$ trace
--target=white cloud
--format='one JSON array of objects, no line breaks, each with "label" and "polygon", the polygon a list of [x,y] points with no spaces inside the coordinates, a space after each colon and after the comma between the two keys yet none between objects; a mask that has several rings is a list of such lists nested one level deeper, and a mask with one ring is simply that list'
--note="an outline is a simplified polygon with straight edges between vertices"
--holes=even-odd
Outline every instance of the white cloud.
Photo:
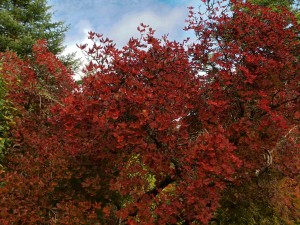
[{"label": "white cloud", "polygon": [[53,5],[54,16],[56,20],[62,20],[71,26],[69,31],[66,35],[65,44],[67,47],[64,54],[77,52],[77,57],[84,58],[81,50],[77,48],[76,44],[83,44],[88,43],[88,32],[92,31],[103,34],[114,41],[119,48],[127,43],[130,37],[140,37],[137,28],[141,22],[153,28],[156,32],[156,37],[160,37],[165,34],[169,34],[170,39],[181,41],[189,35],[182,30],[185,25],[185,20],[188,14],[187,6],[196,6],[200,4],[199,0],[115,0],[50,0],[48,4]]},{"label": "white cloud", "polygon": [[139,33],[137,29],[141,22],[153,28],[156,32],[156,36],[160,37],[161,35],[169,34],[170,39],[180,39],[182,36],[182,29],[184,25],[184,20],[186,17],[186,10],[179,7],[174,8],[170,8],[161,10],[162,11],[147,10],[140,12],[134,12],[126,14],[115,23],[109,31],[108,34],[118,45],[122,45],[126,44],[130,37],[139,37]]},{"label": "white cloud", "polygon": [[[78,33],[77,33],[73,35],[67,36],[66,41],[65,39],[66,44],[66,48],[63,53],[63,55],[65,55],[75,53],[76,58],[80,59],[81,60],[83,65],[86,63],[86,60],[84,55],[81,50],[77,47],[77,45],[92,42],[88,39],[88,35],[87,35],[89,31],[93,30],[93,26],[91,24],[88,20],[81,20],[76,26],[77,30],[78,28]],[[80,72],[73,77],[77,80],[81,78],[83,74],[79,71]]]},{"label": "white cloud", "polygon": [[78,28],[78,33],[68,36],[67,36],[65,41],[66,43],[66,48],[64,53],[66,54],[78,51],[78,46],[77,48],[76,44],[81,44],[86,43],[89,41],[87,35],[89,31],[93,30],[93,28],[89,21],[87,20],[81,20],[76,26],[77,30]]}]

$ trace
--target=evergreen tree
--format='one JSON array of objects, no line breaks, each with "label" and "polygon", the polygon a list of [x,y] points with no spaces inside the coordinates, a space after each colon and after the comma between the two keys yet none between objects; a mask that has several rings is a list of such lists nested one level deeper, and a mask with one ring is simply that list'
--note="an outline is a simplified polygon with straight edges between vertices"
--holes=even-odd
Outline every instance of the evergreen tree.
[{"label": "evergreen tree", "polygon": [[270,6],[274,7],[279,6],[283,6],[288,8],[292,6],[294,2],[294,0],[251,0],[250,2],[263,6]]},{"label": "evergreen tree", "polygon": [[[46,39],[49,51],[56,55],[60,54],[64,49],[63,43],[67,26],[65,26],[63,22],[53,22],[52,18],[52,14],[46,0],[0,0],[0,53],[9,50],[17,53],[20,58],[29,57],[33,59],[32,48],[38,39]],[[7,100],[7,91],[6,84],[3,79],[1,56],[0,58],[0,167],[1,165],[2,157],[5,153],[7,148],[12,142],[11,137],[10,130],[14,122],[16,114],[16,110],[9,100]],[[78,63],[73,54],[68,54],[70,55],[60,57],[65,65],[76,69]]]},{"label": "evergreen tree", "polygon": [[250,0],[250,2],[261,6],[272,7],[284,7],[292,11],[295,15],[299,23],[300,19],[300,2],[297,0]]},{"label": "evergreen tree", "polygon": [[61,53],[64,47],[63,45],[64,35],[67,29],[63,22],[52,22],[52,15],[49,11],[51,7],[47,5],[47,0],[0,0],[0,51],[2,52],[8,49],[17,52],[18,55],[25,56],[31,55],[31,50],[34,43],[39,39],[46,39],[48,42],[48,47],[51,52],[55,54]]}]

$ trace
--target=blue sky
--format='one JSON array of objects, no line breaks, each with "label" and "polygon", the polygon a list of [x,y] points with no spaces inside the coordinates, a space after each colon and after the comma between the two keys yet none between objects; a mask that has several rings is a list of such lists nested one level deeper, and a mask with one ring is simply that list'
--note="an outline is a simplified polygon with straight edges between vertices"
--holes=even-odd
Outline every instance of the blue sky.
[{"label": "blue sky", "polygon": [[159,37],[165,34],[169,34],[170,39],[183,40],[188,34],[182,30],[185,25],[185,20],[188,14],[187,6],[199,6],[202,0],[49,0],[48,4],[52,6],[52,10],[54,13],[53,19],[57,21],[63,21],[71,26],[66,35],[65,44],[67,47],[65,53],[78,51],[78,57],[82,57],[75,44],[82,44],[87,42],[87,32],[92,30],[112,39],[120,47],[124,45],[132,36],[138,37],[137,26],[142,22],[150,26],[156,30],[156,35]]}]

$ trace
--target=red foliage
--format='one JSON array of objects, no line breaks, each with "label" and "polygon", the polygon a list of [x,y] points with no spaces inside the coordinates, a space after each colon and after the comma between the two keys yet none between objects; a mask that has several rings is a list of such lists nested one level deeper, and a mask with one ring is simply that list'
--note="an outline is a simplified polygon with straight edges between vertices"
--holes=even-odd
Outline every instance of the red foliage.
[{"label": "red foliage", "polygon": [[[0,219],[1,223],[48,224],[112,224],[122,221],[129,224],[175,224],[180,221],[188,224],[197,221],[207,224],[218,207],[221,194],[228,184],[237,184],[262,173],[270,167],[292,177],[299,172],[299,113],[300,108],[299,77],[299,27],[290,13],[283,9],[277,12],[268,9],[236,2],[230,14],[223,9],[209,8],[208,17],[191,12],[187,29],[195,30],[199,42],[189,45],[154,37],[154,31],[142,24],[139,29],[142,35],[141,39],[130,39],[127,45],[118,50],[110,40],[90,31],[89,37],[95,44],[88,50],[87,45],[81,46],[92,59],[86,67],[86,74],[80,86],[75,85],[70,73],[52,54],[47,51],[43,42],[37,44],[34,49],[34,59],[23,61],[10,53],[3,54],[3,73],[9,90],[8,97],[20,111],[20,117],[14,130],[15,146],[11,148],[4,164],[6,169],[2,172],[0,193],[3,197],[0,201],[1,210]],[[198,75],[202,71],[206,71],[206,75]]]}]

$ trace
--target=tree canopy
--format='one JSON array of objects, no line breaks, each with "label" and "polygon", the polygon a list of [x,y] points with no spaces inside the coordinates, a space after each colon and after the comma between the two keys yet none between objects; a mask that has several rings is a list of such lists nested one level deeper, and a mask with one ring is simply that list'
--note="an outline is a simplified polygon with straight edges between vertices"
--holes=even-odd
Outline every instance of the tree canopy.
[{"label": "tree canopy", "polygon": [[78,85],[72,78],[72,74],[48,48],[46,41],[40,41],[33,47],[31,59],[24,60],[11,52],[2,53],[3,62],[2,69],[8,99],[20,114],[11,132],[15,141],[6,155],[0,175],[0,208],[0,222],[4,224],[16,223],[25,224],[192,224],[295,224],[300,222],[300,159],[299,155],[300,143],[300,100],[299,25],[293,13],[287,9],[275,10],[255,4],[233,1],[230,8],[225,0],[221,5],[208,6],[207,11],[199,12],[190,7],[186,30],[193,30],[197,38],[195,42],[183,42],[171,41],[167,37],[157,38],[153,29],[143,24],[139,26],[141,38],[131,38],[123,48],[119,49],[111,40],[91,31],[88,38],[94,43],[90,46],[84,44],[79,46],[91,59],[85,68],[86,75]]},{"label": "tree canopy", "polygon": [[270,7],[274,9],[278,8],[279,7],[283,7],[288,9],[292,11],[295,15],[299,23],[300,21],[300,2],[297,0],[250,0],[251,3],[259,5],[259,6]]},{"label": "tree canopy", "polygon": [[46,39],[47,41],[49,50],[55,54],[61,53],[64,47],[63,45],[64,35],[67,29],[63,22],[53,22],[51,12],[46,0],[2,0],[0,3],[0,51],[3,52],[8,49],[9,50],[17,52],[21,56],[27,56],[31,54],[33,44],[40,39]]},{"label": "tree canopy", "polygon": [[[32,57],[32,47],[39,39],[43,39],[47,40],[48,50],[55,54],[63,53],[62,52],[64,48],[63,43],[65,33],[67,29],[63,22],[53,22],[51,12],[46,0],[2,0],[0,3],[0,52],[4,52],[8,50],[15,52],[22,58]],[[11,102],[6,97],[7,91],[6,82],[3,78],[2,71],[2,63],[0,58],[0,139],[0,159],[2,159],[2,155],[10,144],[12,144],[10,130],[16,118],[17,113]],[[77,66],[77,62],[72,55],[62,58],[66,65],[75,67]]]}]

